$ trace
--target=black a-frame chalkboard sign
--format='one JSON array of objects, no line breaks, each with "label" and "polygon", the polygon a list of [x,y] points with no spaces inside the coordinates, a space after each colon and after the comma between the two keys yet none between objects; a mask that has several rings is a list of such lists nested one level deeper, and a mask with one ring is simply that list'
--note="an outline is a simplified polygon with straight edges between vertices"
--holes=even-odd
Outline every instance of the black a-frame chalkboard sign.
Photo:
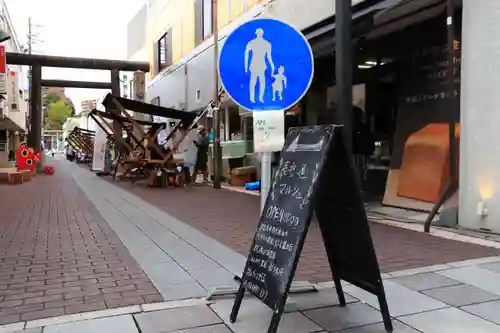
[{"label": "black a-frame chalkboard sign", "polygon": [[291,128],[287,135],[281,157],[247,260],[240,285],[230,317],[231,322],[235,322],[246,290],[250,292],[272,309],[274,313],[267,333],[276,333],[313,214],[315,211],[322,235],[340,305],[345,307],[346,303],[340,280],[344,280],[377,296],[386,330],[392,333],[392,325],[378,264],[363,203],[355,177],[353,166],[343,143],[342,127],[333,125]]}]

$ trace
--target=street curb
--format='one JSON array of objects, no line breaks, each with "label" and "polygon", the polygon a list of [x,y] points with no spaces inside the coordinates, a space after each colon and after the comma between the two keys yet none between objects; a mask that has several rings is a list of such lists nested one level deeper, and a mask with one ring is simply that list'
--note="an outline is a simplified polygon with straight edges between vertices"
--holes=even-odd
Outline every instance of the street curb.
[{"label": "street curb", "polygon": [[189,299],[185,300],[156,303],[145,304],[90,312],[40,319],[29,321],[24,321],[1,326],[0,327],[0,333],[11,333],[21,331],[24,329],[28,329],[44,327],[57,325],[67,323],[96,319],[119,316],[122,315],[131,315],[170,309],[194,306],[209,305],[212,303],[203,298],[198,299]]},{"label": "street curb", "polygon": [[[431,228],[429,235],[441,238],[452,240],[489,247],[500,249],[500,242],[497,242],[476,237],[470,236],[465,235],[441,229]],[[381,218],[383,219],[371,219],[370,222],[378,223],[391,226],[423,233],[423,227],[421,224],[407,223],[394,221]]]}]

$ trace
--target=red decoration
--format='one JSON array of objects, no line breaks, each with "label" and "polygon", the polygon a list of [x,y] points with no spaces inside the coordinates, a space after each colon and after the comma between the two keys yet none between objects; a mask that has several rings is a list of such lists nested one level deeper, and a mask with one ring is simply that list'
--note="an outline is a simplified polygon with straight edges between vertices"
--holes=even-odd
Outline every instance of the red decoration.
[{"label": "red decoration", "polygon": [[54,173],[54,168],[51,166],[47,166],[43,168],[43,170],[44,174],[49,175],[53,175]]},{"label": "red decoration", "polygon": [[33,149],[25,145],[21,145],[17,151],[16,156],[16,165],[18,170],[24,170],[28,169],[33,172],[36,170],[36,165],[40,159],[39,153],[35,153]]}]

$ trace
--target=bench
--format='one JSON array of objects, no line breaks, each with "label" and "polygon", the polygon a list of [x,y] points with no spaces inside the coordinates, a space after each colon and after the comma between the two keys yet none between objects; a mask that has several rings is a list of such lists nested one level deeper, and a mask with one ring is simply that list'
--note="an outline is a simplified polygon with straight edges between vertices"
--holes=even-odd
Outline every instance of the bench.
[{"label": "bench", "polygon": [[13,171],[8,173],[8,184],[12,185],[16,185],[23,184],[23,173],[18,171]]},{"label": "bench", "polygon": [[23,182],[27,182],[31,180],[31,179],[34,174],[29,170],[20,170],[17,172],[20,172],[22,174]]}]

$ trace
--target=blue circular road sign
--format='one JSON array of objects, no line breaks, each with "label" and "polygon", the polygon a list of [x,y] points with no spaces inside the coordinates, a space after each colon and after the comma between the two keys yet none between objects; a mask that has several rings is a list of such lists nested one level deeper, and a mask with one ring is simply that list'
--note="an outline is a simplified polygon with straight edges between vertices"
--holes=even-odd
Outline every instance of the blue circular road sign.
[{"label": "blue circular road sign", "polygon": [[314,65],[313,54],[309,43],[302,33],[289,25],[279,20],[268,18],[257,18],[238,27],[227,37],[222,47],[219,58],[219,73],[222,85],[225,91],[236,104],[250,111],[285,110],[295,105],[305,94],[309,88],[314,74]]}]

